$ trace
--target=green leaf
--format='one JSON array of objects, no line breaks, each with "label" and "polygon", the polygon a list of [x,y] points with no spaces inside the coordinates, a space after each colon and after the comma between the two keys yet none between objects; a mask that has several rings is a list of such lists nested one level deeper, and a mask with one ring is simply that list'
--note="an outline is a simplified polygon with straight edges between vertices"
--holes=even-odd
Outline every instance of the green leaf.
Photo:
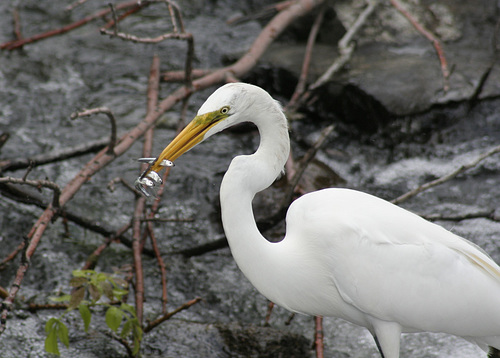
[{"label": "green leaf", "polygon": [[67,347],[69,347],[69,335],[67,326],[62,322],[60,320],[57,325],[57,335],[60,341]]},{"label": "green leaf", "polygon": [[108,275],[105,273],[100,273],[96,275],[95,279],[97,283],[103,282],[107,280],[108,279]]},{"label": "green leaf", "polygon": [[139,342],[142,341],[143,331],[141,326],[140,325],[138,320],[137,319],[133,319],[133,331],[134,339],[137,339]]},{"label": "green leaf", "polygon": [[112,284],[108,281],[105,281],[100,283],[101,288],[104,293],[109,300],[112,301],[114,297]]},{"label": "green leaf", "polygon": [[89,292],[91,296],[94,301],[98,301],[100,298],[102,294],[98,287],[92,283],[87,287],[89,288]]},{"label": "green leaf", "polygon": [[59,318],[58,318],[52,317],[54,318],[50,318],[46,323],[45,328],[45,332],[48,333],[49,333],[55,329],[54,324],[57,324],[57,322],[60,322]]},{"label": "green leaf", "polygon": [[81,304],[78,307],[80,313],[83,321],[84,323],[84,329],[87,334],[91,321],[91,313],[87,305]]},{"label": "green leaf", "polygon": [[68,308],[68,310],[70,310],[74,309],[79,306],[79,305],[83,299],[85,294],[85,286],[84,288],[83,286],[76,289],[72,292],[70,302]]},{"label": "green leaf", "polygon": [[88,279],[85,277],[73,277],[70,281],[70,283],[69,283],[71,287],[79,287],[87,283],[88,283]]},{"label": "green leaf", "polygon": [[122,300],[122,297],[127,294],[128,294],[128,292],[127,290],[119,289],[115,288],[114,290],[113,288],[113,294],[118,300]]},{"label": "green leaf", "polygon": [[118,329],[121,323],[123,316],[123,311],[116,307],[112,306],[107,310],[105,317],[106,322],[109,328],[115,332],[117,332]]},{"label": "green leaf", "polygon": [[132,320],[134,319],[130,319],[126,321],[123,327],[121,334],[120,333],[121,338],[125,338],[132,332],[133,324]]},{"label": "green leaf", "polygon": [[71,297],[71,296],[67,294],[65,295],[64,295],[56,297],[50,297],[49,299],[54,302],[65,302],[70,301]]},{"label": "green leaf", "polygon": [[136,311],[134,307],[134,306],[124,303],[122,303],[120,307],[121,310],[128,312],[135,318],[136,316]]},{"label": "green leaf", "polygon": [[128,282],[125,280],[119,277],[114,277],[109,279],[117,286],[121,288],[126,289],[128,286]]},{"label": "green leaf", "polygon": [[134,337],[133,343],[134,341],[133,346],[132,354],[135,355],[133,356],[137,355],[140,349],[140,340],[139,340],[135,338]]},{"label": "green leaf", "polygon": [[133,343],[134,347],[133,350],[133,354],[135,355],[139,352],[140,346],[142,339],[143,332],[138,320],[136,319],[132,319],[133,327]]},{"label": "green leaf", "polygon": [[[58,348],[57,333],[55,329],[51,329],[47,336],[45,340],[45,351],[53,354],[60,355],[59,349]],[[46,326],[46,331],[47,329],[47,324]]]}]

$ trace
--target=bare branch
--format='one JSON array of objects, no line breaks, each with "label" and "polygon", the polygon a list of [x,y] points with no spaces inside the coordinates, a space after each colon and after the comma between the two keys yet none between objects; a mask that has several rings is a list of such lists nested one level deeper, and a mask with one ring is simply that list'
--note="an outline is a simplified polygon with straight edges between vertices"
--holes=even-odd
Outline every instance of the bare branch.
[{"label": "bare branch", "polygon": [[28,158],[20,159],[0,160],[0,171],[4,172],[7,171],[11,171],[19,169],[27,168],[31,166],[35,167],[41,165],[61,161],[70,158],[90,153],[95,152],[103,148],[109,143],[109,138],[104,139],[100,139],[72,147],[41,154]]},{"label": "bare branch", "polygon": [[75,8],[83,4],[89,0],[78,0],[73,3],[69,5],[65,8],[65,11],[71,11]]},{"label": "bare branch", "polygon": [[156,237],[154,233],[153,227],[151,223],[147,223],[148,234],[151,240],[152,247],[155,254],[160,271],[162,288],[162,313],[165,314],[167,313],[167,304],[168,300],[167,291],[167,272],[166,267],[159,248]]},{"label": "bare branch", "polygon": [[449,89],[449,81],[450,72],[448,68],[447,62],[441,43],[437,37],[429,30],[427,29],[421,24],[418,21],[409,11],[404,8],[398,0],[390,0],[391,4],[404,16],[405,16],[410,23],[423,35],[432,43],[438,56],[440,62],[444,83],[443,88],[446,93]]},{"label": "bare branch", "polygon": [[[183,71],[169,71],[162,73],[161,78],[162,81],[167,82],[181,82],[185,81],[185,76],[186,70],[181,70]],[[214,72],[217,69],[207,69],[209,70],[203,69],[192,69],[191,73],[192,77],[192,79],[196,79],[204,76]]]},{"label": "bare branch", "polygon": [[101,330],[100,332],[109,337],[115,340],[121,344],[126,350],[129,357],[134,357],[133,350],[129,343],[126,339],[121,337],[110,330]]},{"label": "bare branch", "polygon": [[200,297],[194,298],[196,299],[191,300],[180,306],[174,310],[151,322],[144,328],[144,333],[146,333],[150,331],[160,324],[169,319],[176,314],[188,308],[201,301],[203,299]]},{"label": "bare branch", "polygon": [[482,210],[476,212],[461,214],[463,215],[457,215],[435,214],[419,214],[424,218],[431,221],[441,220],[450,221],[459,221],[471,219],[481,218],[485,218],[494,221],[500,221],[500,216],[497,215],[495,210]]},{"label": "bare branch", "polygon": [[487,158],[499,152],[500,152],[500,146],[497,146],[479,156],[475,160],[468,164],[461,166],[452,172],[437,179],[426,183],[406,193],[391,201],[391,202],[395,204],[399,204],[420,193],[433,187],[444,183],[454,178],[458,175],[478,165],[482,161]]},{"label": "bare branch", "polygon": [[161,42],[167,39],[177,39],[188,40],[191,36],[191,34],[172,33],[168,33],[152,38],[141,38],[134,35],[128,34],[127,33],[111,31],[106,29],[100,29],[101,33],[107,35],[113,36],[125,40],[137,43],[141,43],[154,44]]},{"label": "bare branch", "polygon": [[368,0],[368,5],[358,17],[354,23],[338,43],[338,47],[340,55],[331,65],[319,79],[309,86],[309,90],[311,91],[321,86],[330,80],[350,59],[354,50],[355,46],[352,40],[366,22],[368,18],[375,10],[379,2],[378,0]]},{"label": "bare branch", "polygon": [[[0,45],[0,49],[4,49],[11,50],[21,47],[27,44],[58,35],[63,34],[77,28],[82,26],[94,20],[105,16],[110,13],[110,9],[105,9],[99,11],[80,20],[66,26],[35,35],[30,37],[12,41],[7,42]],[[137,0],[127,1],[116,6],[117,9],[123,9],[131,7],[141,7],[145,5],[138,5]]]},{"label": "bare branch", "polygon": [[6,132],[5,132],[0,135],[0,150],[8,140],[10,138],[10,134]]},{"label": "bare branch", "polygon": [[[146,198],[143,196],[137,196],[135,202],[135,206],[132,223],[133,235],[133,241],[132,243],[135,274],[135,302],[137,318],[141,325],[143,321],[144,285],[144,279],[142,265],[142,260],[141,229],[142,223],[141,219],[144,215],[146,208]],[[148,83],[147,100],[147,113],[154,112],[157,106],[158,98],[159,74],[160,62],[159,57],[155,55],[151,65]],[[153,138],[154,131],[152,126],[145,133],[142,153],[143,157],[150,157],[152,154]],[[148,164],[144,163],[141,166],[141,172],[147,169]]]},{"label": "bare branch", "polygon": [[121,184],[132,193],[137,194],[137,193],[134,187],[127,182],[124,178],[120,177],[117,177],[108,182],[107,187],[110,191],[110,192],[114,192],[116,189],[115,184],[119,183],[120,184]]},{"label": "bare branch", "polygon": [[52,207],[56,210],[60,208],[60,203],[59,199],[60,199],[61,190],[59,186],[55,183],[51,181],[47,180],[25,180],[20,178],[6,177],[0,177],[0,183],[10,183],[15,184],[28,185],[39,189],[43,187],[51,189],[53,193]]},{"label": "bare branch", "polygon": [[110,121],[111,125],[111,133],[108,147],[107,154],[111,155],[115,155],[114,150],[117,135],[116,134],[117,129],[116,122],[115,118],[111,110],[106,107],[100,107],[98,108],[88,109],[81,112],[76,112],[71,114],[70,118],[74,120],[75,118],[85,117],[101,113],[103,113],[107,115]]},{"label": "bare branch", "polygon": [[149,217],[145,217],[141,219],[141,221],[146,222],[193,222],[195,221],[194,218],[177,218],[173,219],[163,218]]},{"label": "bare branch", "polygon": [[295,91],[292,96],[287,106],[293,108],[296,104],[300,97],[305,91],[312,53],[315,41],[323,20],[326,9],[326,5],[323,5],[320,10],[314,22],[309,35],[306,47],[303,63],[300,76]]},{"label": "bare branch", "polygon": [[294,192],[300,180],[308,165],[324,142],[333,131],[335,125],[331,125],[323,129],[319,137],[311,148],[307,152],[298,164],[298,167],[295,171],[294,175],[289,181],[288,188],[285,194],[283,202],[283,207],[288,207],[292,200]]},{"label": "bare branch", "polygon": [[132,224],[128,223],[118,230],[115,234],[110,236],[99,246],[89,255],[82,269],[83,270],[92,269],[96,266],[98,259],[104,250],[111,245],[114,241],[118,241],[123,234],[130,229],[131,225]]},{"label": "bare branch", "polygon": [[[23,240],[16,248],[15,250],[14,250],[6,257],[0,262],[0,270],[3,270],[6,266],[7,263],[11,261],[24,249],[25,245],[25,241]],[[1,297],[4,298],[6,297]]]},{"label": "bare branch", "polygon": [[281,2],[264,7],[262,10],[254,14],[249,15],[245,16],[245,15],[236,16],[226,21],[227,24],[231,25],[235,25],[243,23],[249,21],[263,18],[274,14],[277,12],[281,11],[292,4],[295,0],[287,0]]},{"label": "bare branch", "polygon": [[21,26],[20,17],[17,8],[14,8],[13,11],[14,29],[14,33],[17,40],[22,40],[23,36],[22,37]]}]

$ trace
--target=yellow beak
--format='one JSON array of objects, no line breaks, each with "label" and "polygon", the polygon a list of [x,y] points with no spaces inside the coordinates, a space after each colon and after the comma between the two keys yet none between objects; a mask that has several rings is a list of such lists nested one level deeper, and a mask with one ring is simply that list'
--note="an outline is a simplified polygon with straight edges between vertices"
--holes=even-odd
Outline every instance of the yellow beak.
[{"label": "yellow beak", "polygon": [[206,133],[210,129],[221,120],[227,117],[227,115],[221,115],[219,111],[216,111],[197,116],[183,129],[161,153],[147,172],[143,174],[143,176],[148,174],[151,170],[157,172],[164,168],[160,163],[164,160],[174,161],[175,160],[190,149],[203,140]]}]

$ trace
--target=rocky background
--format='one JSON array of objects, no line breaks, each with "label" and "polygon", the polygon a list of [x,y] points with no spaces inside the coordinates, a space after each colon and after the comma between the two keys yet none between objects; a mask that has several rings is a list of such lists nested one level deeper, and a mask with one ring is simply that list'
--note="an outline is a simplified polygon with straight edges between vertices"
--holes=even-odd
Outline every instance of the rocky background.
[{"label": "rocky background", "polygon": [[[402,5],[441,40],[451,76],[445,81],[434,47],[387,1],[379,5],[355,38],[356,48],[346,66],[289,117],[294,158],[301,158],[328,124],[336,127],[319,151],[300,184],[307,190],[327,186],[343,186],[369,192],[389,200],[469,163],[500,143],[500,71],[495,64],[499,9],[494,1],[416,1]],[[144,335],[140,351],[144,357],[314,357],[314,319],[298,315],[287,325],[290,313],[276,306],[266,327],[264,323],[268,303],[241,274],[225,246],[193,257],[178,252],[223,239],[219,216],[218,189],[224,171],[235,154],[253,152],[259,140],[252,126],[222,133],[181,157],[170,174],[157,216],[170,220],[153,224],[167,271],[168,312],[199,296],[202,300]],[[107,106],[116,115],[119,134],[128,131],[145,116],[149,68],[154,54],[160,56],[162,72],[183,69],[186,43],[172,40],[150,45],[127,42],[98,34],[104,20],[98,20],[71,32],[27,45],[16,51],[0,51],[0,130],[11,135],[1,150],[1,160],[28,158],[109,137],[109,122],[99,116],[71,121],[70,114],[80,109]],[[80,268],[105,237],[71,221],[60,219],[50,225],[35,253],[0,340],[1,357],[44,357],[45,324],[50,317],[59,317],[63,310],[27,310],[28,304],[51,304],[50,298],[70,291],[71,271]],[[470,170],[401,204],[483,247],[499,263],[500,160],[498,155],[489,157]],[[178,1],[186,30],[194,35],[196,69],[219,68],[241,57],[274,13],[263,12],[271,1],[186,1]],[[132,184],[141,171],[135,159],[142,156],[139,142],[92,178],[65,208],[114,232],[130,221],[134,210],[134,196],[123,184],[110,191],[107,184],[117,176]],[[296,22],[274,42],[254,69],[242,80],[258,84],[287,105],[300,73],[307,37],[318,9]],[[70,1],[18,1],[0,3],[0,44],[12,40],[14,8],[18,10],[25,37],[72,23],[103,7],[100,2],[90,1],[70,12],[63,11]],[[329,2],[312,57],[309,84],[319,77],[338,56],[337,43],[365,7],[363,0]],[[69,328],[69,349],[60,344],[62,357],[128,357],[125,347],[108,335],[103,312],[94,312],[88,334],[77,311],[62,318]],[[0,256],[2,260],[21,243],[42,211],[40,207],[13,200],[3,185],[0,198]],[[335,318],[324,319],[325,357],[380,357],[369,332]],[[442,334],[421,333],[403,336],[401,357],[477,357],[484,353],[464,340]],[[154,5],[127,19],[125,30],[150,36],[168,31],[168,12],[163,5]],[[49,179],[63,187],[94,154],[85,155],[33,168],[29,179]],[[161,280],[155,257],[145,254],[143,260],[146,293],[145,320],[152,320],[161,315]],[[131,248],[118,243],[110,245],[100,257],[95,271],[112,273],[112,267],[131,267]],[[155,130],[154,153],[158,153],[174,136],[181,110],[180,105],[165,114]],[[282,181],[256,199],[255,210],[258,221],[275,212],[284,192]],[[21,261],[19,257],[1,267],[0,286],[9,290]],[[189,119],[216,86],[193,94],[186,110]],[[265,233],[271,239],[282,237],[285,229],[281,223]],[[2,167],[2,175],[22,178],[27,169],[9,170]],[[180,85],[162,82],[160,96],[165,96]],[[51,201],[51,192],[34,193],[47,203]],[[245,21],[227,22],[243,16]]]}]

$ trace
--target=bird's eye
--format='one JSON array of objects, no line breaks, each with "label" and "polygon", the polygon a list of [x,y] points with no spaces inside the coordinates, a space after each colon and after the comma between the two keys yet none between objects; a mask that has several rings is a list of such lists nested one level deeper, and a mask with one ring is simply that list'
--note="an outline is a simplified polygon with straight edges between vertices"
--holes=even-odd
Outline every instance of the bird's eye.
[{"label": "bird's eye", "polygon": [[228,106],[224,106],[226,107],[222,107],[220,110],[220,113],[223,114],[227,114],[229,112],[229,108]]}]

